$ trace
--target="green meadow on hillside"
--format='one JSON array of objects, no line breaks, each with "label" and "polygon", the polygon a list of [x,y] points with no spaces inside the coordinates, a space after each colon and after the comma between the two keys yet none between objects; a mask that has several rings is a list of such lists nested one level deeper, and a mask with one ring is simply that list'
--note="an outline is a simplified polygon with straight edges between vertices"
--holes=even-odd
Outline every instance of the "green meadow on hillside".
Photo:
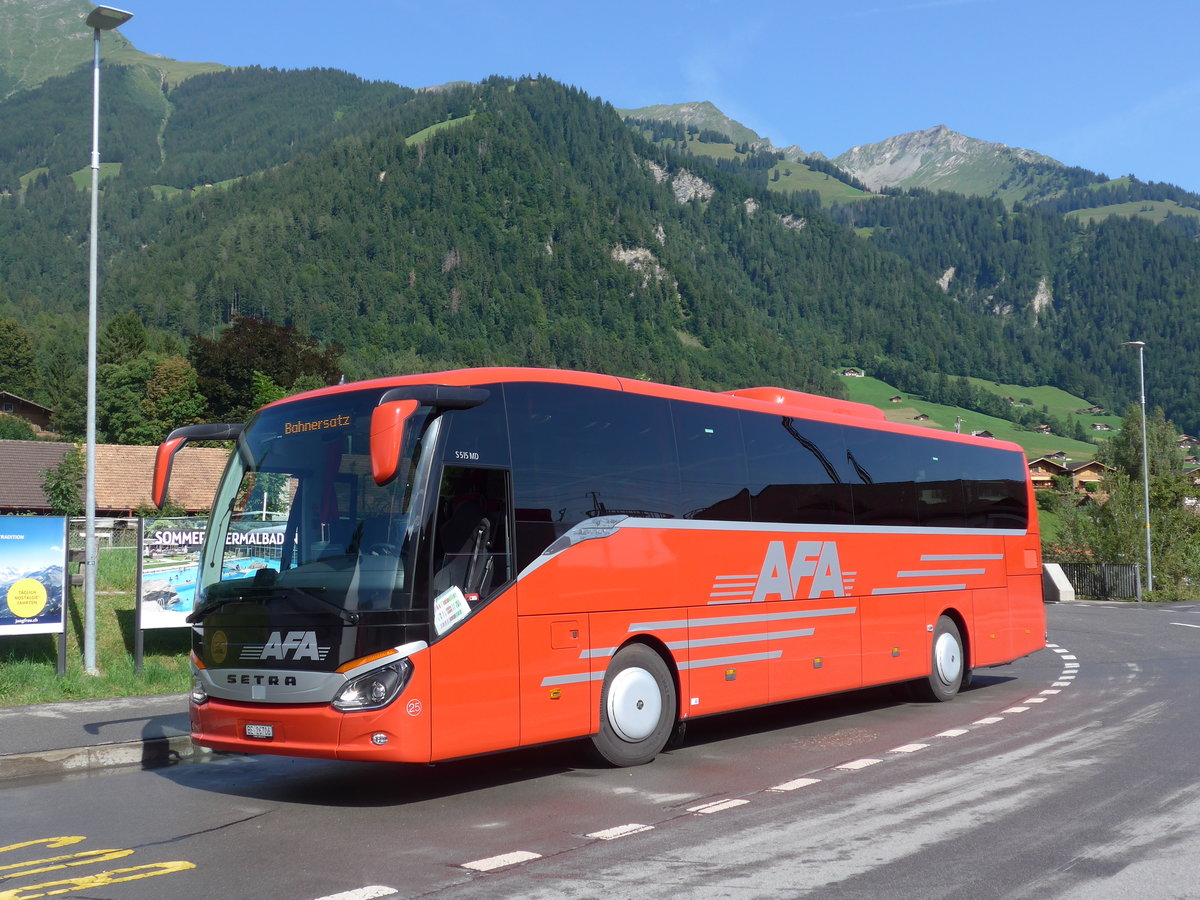
[{"label": "green meadow on hillside", "polygon": [[[769,170],[767,187],[774,191],[789,193],[799,191],[814,191],[819,194],[822,205],[874,196],[836,179],[825,173],[812,170],[802,162],[780,160]],[[694,155],[727,160],[745,159],[747,154],[738,152],[734,143],[700,141],[696,135],[688,134],[687,150]]]},{"label": "green meadow on hillside", "polygon": [[[1094,458],[1098,449],[1096,445],[1053,434],[1041,434],[1021,428],[1011,422],[970,410],[927,402],[919,396],[903,392],[880,380],[868,376],[842,378],[848,398],[883,410],[888,420],[897,423],[954,431],[956,417],[961,417],[961,432],[989,431],[999,440],[1011,441],[1021,446],[1029,459],[1063,450],[1073,462],[1081,462]],[[1026,388],[1002,385],[977,379],[970,380],[1001,395],[1034,400],[1037,407],[1045,403],[1055,415],[1065,419],[1068,413],[1088,406],[1087,402],[1054,388]],[[928,420],[916,421],[917,415],[928,415]],[[891,398],[901,396],[900,402],[893,402]]]},{"label": "green meadow on hillside", "polygon": [[1184,206],[1171,199],[1165,200],[1137,200],[1116,204],[1070,211],[1065,216],[1084,222],[1097,222],[1112,216],[1135,217],[1145,218],[1157,225],[1166,219],[1168,215],[1182,215],[1200,219],[1200,210]]}]

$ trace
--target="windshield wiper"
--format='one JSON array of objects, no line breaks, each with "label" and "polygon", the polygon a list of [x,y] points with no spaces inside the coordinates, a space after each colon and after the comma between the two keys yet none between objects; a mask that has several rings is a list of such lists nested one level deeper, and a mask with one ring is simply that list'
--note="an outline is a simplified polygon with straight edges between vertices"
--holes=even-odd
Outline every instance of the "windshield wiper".
[{"label": "windshield wiper", "polygon": [[192,624],[198,623],[210,614],[230,603],[259,598],[248,598],[242,594],[212,599],[207,601],[197,608],[185,618],[185,622]]},{"label": "windshield wiper", "polygon": [[281,599],[290,591],[315,601],[329,608],[346,624],[355,625],[361,620],[359,614],[345,609],[334,602],[318,595],[325,588],[311,588],[264,586],[243,588],[237,595],[217,598],[207,601],[186,617],[185,621],[190,624],[198,623],[215,611],[231,603],[242,601],[259,602]]},{"label": "windshield wiper", "polygon": [[325,588],[309,588],[291,587],[289,589],[326,606],[336,613],[344,623],[353,625],[359,623],[360,617],[358,613],[347,610],[338,604],[319,595],[319,592],[326,590]]}]

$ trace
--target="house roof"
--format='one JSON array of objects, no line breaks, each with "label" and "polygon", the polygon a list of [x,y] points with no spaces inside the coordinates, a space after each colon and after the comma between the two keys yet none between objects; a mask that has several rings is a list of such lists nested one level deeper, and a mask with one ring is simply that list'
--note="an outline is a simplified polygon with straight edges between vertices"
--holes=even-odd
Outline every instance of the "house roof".
[{"label": "house roof", "polygon": [[1074,474],[1084,470],[1105,471],[1116,471],[1113,467],[1105,464],[1097,460],[1091,460],[1073,465],[1069,468]]},{"label": "house roof", "polygon": [[[116,445],[96,445],[96,509],[103,514],[125,514],[151,503],[150,490],[157,447]],[[6,474],[0,481],[0,510],[49,511],[50,505],[42,489],[43,471],[56,466],[74,445],[56,442],[0,440],[0,470]],[[188,447],[179,453],[174,462],[169,494],[172,501],[189,511],[207,510],[211,505],[217,484],[229,455],[225,449]]]},{"label": "house roof", "polygon": [[[98,508],[131,510],[151,504],[151,484],[157,447],[143,446],[98,445],[96,449],[96,502]],[[190,511],[209,510],[221,474],[229,457],[229,451],[224,449],[187,447],[177,455],[172,467],[169,496],[174,503]]]},{"label": "house roof", "polygon": [[49,415],[54,411],[50,408],[29,400],[7,391],[0,391],[0,399],[7,398],[17,401],[29,407],[35,408]]},{"label": "house roof", "polygon": [[56,467],[73,445],[65,443],[19,440],[0,440],[0,470],[5,474],[0,480],[0,509],[40,511],[51,509],[41,485],[44,471]]},{"label": "house roof", "polygon": [[1068,472],[1069,468],[1061,463],[1051,458],[1045,457],[1039,457],[1027,461],[1027,466],[1031,469],[1036,466],[1057,471],[1062,474]]}]

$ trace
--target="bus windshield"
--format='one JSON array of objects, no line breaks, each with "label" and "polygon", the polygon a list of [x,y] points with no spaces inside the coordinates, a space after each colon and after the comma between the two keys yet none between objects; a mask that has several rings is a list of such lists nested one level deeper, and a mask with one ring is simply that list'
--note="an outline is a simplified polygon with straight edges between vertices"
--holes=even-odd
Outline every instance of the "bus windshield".
[{"label": "bus windshield", "polygon": [[410,512],[421,504],[421,451],[433,435],[423,435],[431,410],[422,406],[408,419],[397,475],[382,487],[373,479],[369,446],[371,417],[381,392],[362,390],[272,406],[260,411],[242,431],[218,489],[200,564],[200,589],[192,622],[233,600],[268,601],[286,597],[296,606],[331,612],[347,622],[356,621],[358,611],[412,609],[417,524]]}]

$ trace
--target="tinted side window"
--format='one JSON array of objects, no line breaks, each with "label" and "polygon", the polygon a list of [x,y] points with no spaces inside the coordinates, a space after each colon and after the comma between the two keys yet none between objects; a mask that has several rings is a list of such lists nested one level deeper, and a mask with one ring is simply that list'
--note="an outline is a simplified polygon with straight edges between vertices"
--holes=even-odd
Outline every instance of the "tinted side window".
[{"label": "tinted side window", "polygon": [[750,507],[745,458],[739,414],[736,410],[677,401],[672,401],[671,406],[679,464],[682,498],[682,512],[685,517],[705,520],[750,521]]},{"label": "tinted side window", "polygon": [[758,413],[742,413],[742,423],[746,452],[753,519],[757,522],[832,524],[851,524],[850,488],[845,467],[845,448],[841,428],[824,423]]},{"label": "tinted side window", "polygon": [[556,537],[586,518],[619,514],[642,517],[675,517],[679,510],[679,481],[669,406],[666,400],[591,388],[530,383],[507,385],[506,392],[510,420],[519,568],[527,564]]},{"label": "tinted side window", "polygon": [[1022,457],[1010,452],[963,445],[968,470],[974,479],[964,484],[966,525],[970,527],[1005,528],[1027,528],[1028,516],[1025,473]]},{"label": "tinted side window", "polygon": [[964,478],[967,474],[965,445],[928,441],[924,442],[929,445],[918,457],[918,465],[915,473],[917,484],[917,515],[919,524],[928,527],[962,527],[966,524],[964,512]]},{"label": "tinted side window", "polygon": [[477,407],[463,410],[454,410],[443,413],[443,428],[445,435],[443,458],[448,465],[479,465],[505,467],[509,466],[509,448],[503,391],[497,385],[486,386],[491,393],[487,401]]},{"label": "tinted side window", "polygon": [[854,471],[855,477],[853,489],[854,521],[856,525],[885,525],[910,526],[918,523],[918,493],[914,474],[921,469],[932,442],[918,438],[864,429],[847,428],[847,459]]}]

